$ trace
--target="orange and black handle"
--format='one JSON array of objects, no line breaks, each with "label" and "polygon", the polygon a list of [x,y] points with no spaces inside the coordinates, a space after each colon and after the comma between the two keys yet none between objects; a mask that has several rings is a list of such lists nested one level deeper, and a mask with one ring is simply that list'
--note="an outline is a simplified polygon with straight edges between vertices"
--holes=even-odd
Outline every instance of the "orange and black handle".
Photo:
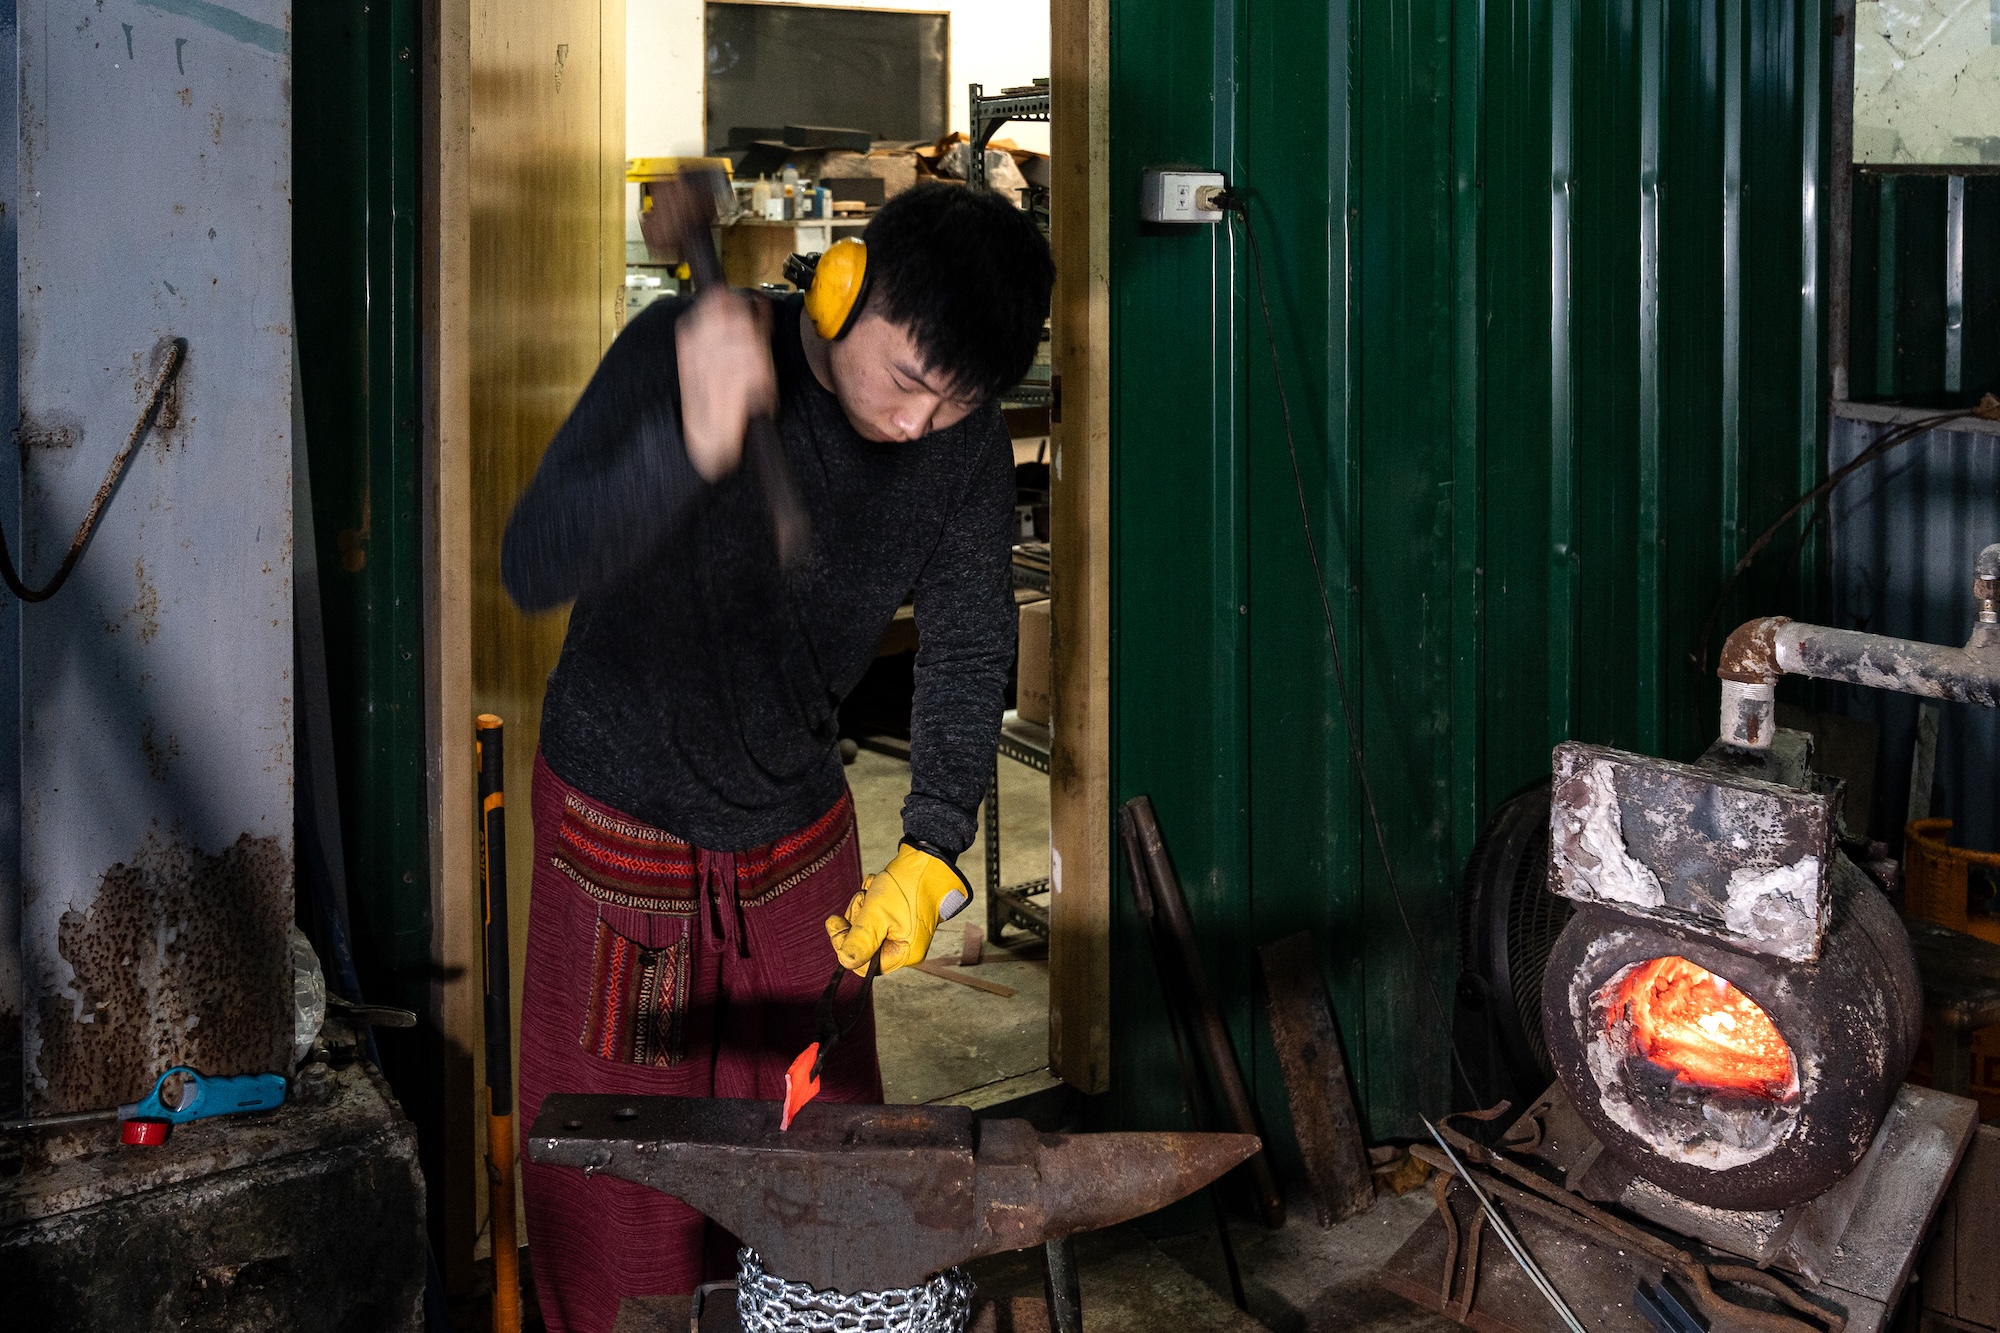
[{"label": "orange and black handle", "polygon": [[494,1267],[493,1333],[520,1333],[521,1313],[515,1214],[515,1173],[516,1145],[512,1066],[509,943],[505,850],[503,722],[497,715],[483,714],[477,718],[476,743],[479,771],[481,889],[484,927],[484,1008],[485,1064],[488,1101],[488,1183],[491,1249]]}]

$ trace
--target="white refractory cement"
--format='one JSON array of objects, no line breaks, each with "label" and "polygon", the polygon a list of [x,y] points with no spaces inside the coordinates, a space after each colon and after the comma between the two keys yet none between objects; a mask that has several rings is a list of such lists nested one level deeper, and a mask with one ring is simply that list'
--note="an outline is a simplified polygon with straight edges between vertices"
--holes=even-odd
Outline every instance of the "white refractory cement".
[{"label": "white refractory cement", "polygon": [[1779,946],[1775,951],[1787,957],[1810,946],[1810,939],[1804,938],[1816,918],[1809,905],[1815,898],[1820,880],[1820,858],[1808,855],[1796,863],[1764,869],[1745,867],[1733,871],[1728,882],[1723,921],[1729,930],[1744,937],[1763,939]]},{"label": "white refractory cement", "polygon": [[1610,764],[1599,759],[1580,771],[1576,777],[1587,795],[1580,808],[1555,806],[1555,818],[1564,823],[1570,836],[1552,839],[1560,878],[1587,891],[1589,898],[1644,908],[1658,908],[1665,904],[1659,878],[1645,865],[1630,855],[1625,841],[1619,801]]},{"label": "white refractory cement", "polygon": [[1632,916],[1694,930],[1739,949],[1794,961],[1816,960],[1826,925],[1833,814],[1829,796],[1715,768],[1689,765],[1567,741],[1555,749],[1550,832],[1554,892]]}]

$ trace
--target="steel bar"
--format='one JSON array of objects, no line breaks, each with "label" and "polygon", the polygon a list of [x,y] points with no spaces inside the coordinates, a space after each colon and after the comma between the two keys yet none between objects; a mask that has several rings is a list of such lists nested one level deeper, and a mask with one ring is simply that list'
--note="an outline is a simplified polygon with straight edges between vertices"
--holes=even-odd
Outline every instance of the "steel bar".
[{"label": "steel bar", "polygon": [[[1799,1319],[1746,1307],[1727,1300],[1713,1290],[1713,1278],[1753,1286],[1801,1314],[1821,1322],[1833,1333],[1845,1327],[1842,1316],[1813,1305],[1773,1274],[1745,1266],[1705,1264],[1673,1243],[1636,1226],[1548,1181],[1514,1160],[1445,1128],[1433,1131],[1454,1144],[1471,1161],[1497,1175],[1488,1177],[1486,1189],[1498,1198],[1586,1236],[1630,1248],[1676,1271],[1690,1284],[1707,1313],[1733,1319],[1769,1333],[1812,1333],[1811,1327]],[[1417,1145],[1412,1153],[1440,1170],[1449,1169],[1461,1159]]]},{"label": "steel bar", "polygon": [[1045,1242],[1044,1250],[1046,1264],[1045,1287],[1050,1333],[1082,1333],[1082,1317],[1079,1273],[1072,1238],[1066,1236]]},{"label": "steel bar", "polygon": [[[1210,1078],[1238,1134],[1258,1135],[1256,1117],[1228,1031],[1199,955],[1180,883],[1148,797],[1141,795],[1127,802],[1147,871],[1158,927],[1179,965],[1184,998],[1193,1011],[1189,1024],[1197,1039],[1197,1048],[1206,1058]],[[1267,1155],[1259,1151],[1249,1162],[1255,1198],[1262,1221],[1270,1229],[1283,1225],[1285,1207]]]},{"label": "steel bar", "polygon": [[[1133,813],[1129,808],[1120,810],[1119,833],[1131,878],[1135,904],[1144,928],[1160,986],[1181,1085],[1191,1123],[1199,1127],[1202,1118],[1200,1093],[1188,1051],[1189,1039],[1182,1033],[1185,1021],[1173,999],[1176,992],[1158,935],[1153,895]],[[1207,1190],[1234,1303],[1240,1310],[1248,1311],[1247,1297],[1241,1279],[1240,1268],[1217,1187],[1212,1183]]]},{"label": "steel bar", "polygon": [[979,1120],[962,1107],[807,1104],[783,1133],[778,1102],[723,1099],[562,1094],[547,1097],[528,1139],[530,1160],[616,1176],[669,1193],[712,1218],[759,1252],[771,1273],[844,1293],[908,1286],[975,1256],[1018,1249],[1144,1215],[1194,1192],[1261,1148],[1254,1136],[1188,1133],[1042,1134],[1021,1120]]}]

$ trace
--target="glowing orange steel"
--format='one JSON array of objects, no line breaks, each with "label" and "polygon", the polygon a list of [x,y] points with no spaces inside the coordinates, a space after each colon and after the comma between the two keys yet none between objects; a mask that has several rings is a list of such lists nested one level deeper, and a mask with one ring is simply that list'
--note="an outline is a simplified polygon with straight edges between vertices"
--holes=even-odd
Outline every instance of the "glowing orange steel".
[{"label": "glowing orange steel", "polygon": [[1777,1100],[1790,1095],[1794,1078],[1789,1047],[1765,1011],[1728,981],[1679,956],[1664,956],[1634,967],[1618,985],[1610,1021],[1629,1015],[1632,1039],[1638,1051],[1688,1084],[1749,1092]]}]

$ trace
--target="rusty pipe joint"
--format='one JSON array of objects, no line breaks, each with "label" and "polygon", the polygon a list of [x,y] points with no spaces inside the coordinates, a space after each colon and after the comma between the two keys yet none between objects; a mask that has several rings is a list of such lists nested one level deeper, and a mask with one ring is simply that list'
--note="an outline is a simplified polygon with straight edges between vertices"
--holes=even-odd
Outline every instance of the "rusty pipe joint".
[{"label": "rusty pipe joint", "polygon": [[1747,621],[1729,636],[1717,667],[1722,684],[1721,737],[1724,743],[1750,750],[1769,749],[1775,736],[1775,688],[1780,675],[1793,674],[1990,707],[2000,707],[2000,543],[1984,548],[1977,557],[1973,587],[1977,618],[1965,647],[1957,648],[1796,622],[1780,616]]}]

